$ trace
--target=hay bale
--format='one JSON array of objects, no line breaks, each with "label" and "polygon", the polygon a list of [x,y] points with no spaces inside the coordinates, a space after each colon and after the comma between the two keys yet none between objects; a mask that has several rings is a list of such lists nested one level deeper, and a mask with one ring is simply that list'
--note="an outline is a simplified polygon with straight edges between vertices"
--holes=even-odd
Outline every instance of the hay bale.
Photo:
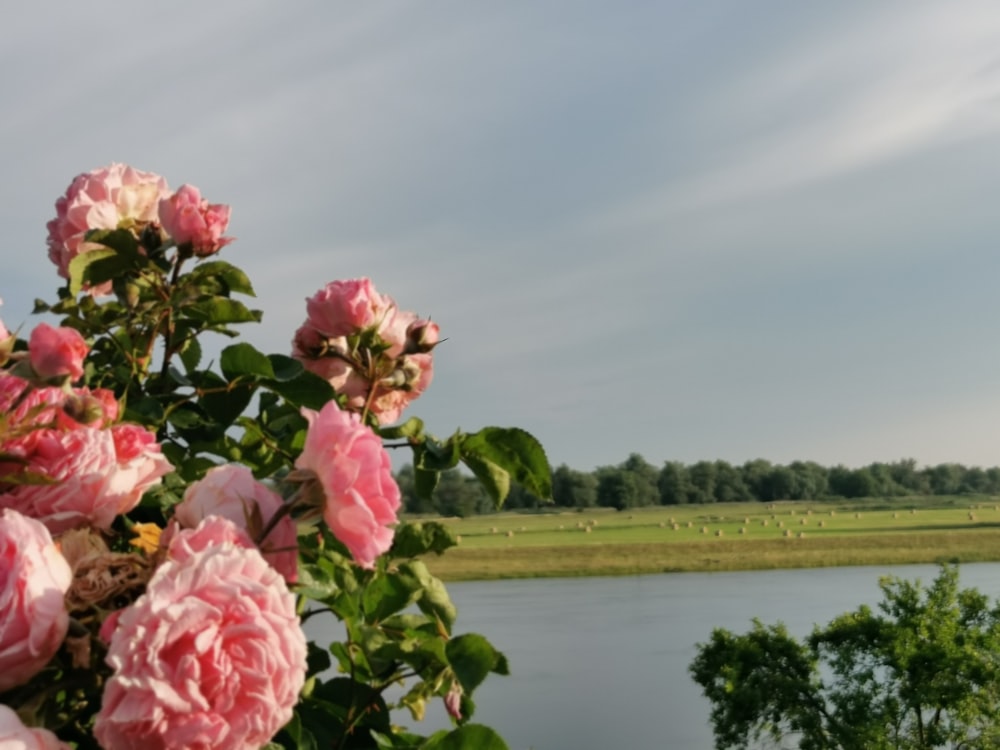
[{"label": "hay bale", "polygon": [[784,537],[791,537],[792,533],[791,530],[786,529],[783,534]]},{"label": "hay bale", "polygon": [[748,532],[747,531],[746,527],[741,527],[739,531],[740,535],[744,535]]},{"label": "hay bale", "polygon": [[801,520],[800,518],[800,525],[807,525],[808,521],[806,518],[802,518]]},{"label": "hay bale", "polygon": [[687,523],[687,527],[689,528],[693,528],[693,523],[692,521],[688,521]]},{"label": "hay bale", "polygon": [[514,531],[512,530],[508,530],[506,533],[506,537],[508,538],[512,538],[514,535]]},{"label": "hay bale", "polygon": [[722,537],[723,535],[723,530],[721,529],[717,530],[716,529],[715,536],[718,537]]},{"label": "hay bale", "polygon": [[708,528],[703,526],[702,528],[701,526],[700,533],[703,534],[707,534],[708,532]]},{"label": "hay bale", "polygon": [[805,538],[805,532],[801,532],[801,530],[798,534],[798,538],[800,539]]},{"label": "hay bale", "polygon": [[592,533],[592,527],[588,526],[585,526],[583,530],[586,533]]},{"label": "hay bale", "polygon": [[673,530],[679,530],[680,526],[676,523],[674,523],[671,525]]},{"label": "hay bale", "polygon": [[769,525],[769,521],[766,519],[762,519],[761,524],[761,526],[766,527]]},{"label": "hay bale", "polygon": [[861,518],[861,514],[860,512],[856,512],[854,517],[856,518],[854,519],[859,519]]},{"label": "hay bale", "polygon": [[779,529],[780,528],[784,528],[784,523],[783,521],[779,521],[777,525]]},{"label": "hay bale", "polygon": [[658,524],[659,528],[663,528],[665,527],[665,523],[663,522],[661,522]]},{"label": "hay bale", "polygon": [[462,536],[460,535],[456,535],[455,538],[456,544],[460,544],[462,540]]},{"label": "hay bale", "polygon": [[498,528],[496,527],[491,527],[491,533],[493,534],[497,534],[498,532]]},{"label": "hay bale", "polygon": [[819,527],[825,527],[825,521],[822,520],[818,522]]}]

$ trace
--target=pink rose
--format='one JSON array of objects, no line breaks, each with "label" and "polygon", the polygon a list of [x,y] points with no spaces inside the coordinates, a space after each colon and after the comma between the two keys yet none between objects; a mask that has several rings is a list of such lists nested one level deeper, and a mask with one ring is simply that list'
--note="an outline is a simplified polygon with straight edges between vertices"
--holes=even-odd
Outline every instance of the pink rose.
[{"label": "pink rose", "polygon": [[332,338],[353,334],[369,328],[376,327],[392,315],[395,305],[391,298],[378,293],[369,278],[333,281],[307,300],[307,324],[325,337]]},{"label": "pink rose", "polygon": [[[90,229],[115,229],[122,225],[132,225],[157,221],[158,202],[169,194],[166,182],[162,177],[153,173],[140,171],[123,164],[114,163],[108,166],[78,175],[61,198],[56,203],[57,216],[48,223],[48,249],[50,260],[58,266],[60,276],[69,279],[68,266],[73,257],[99,246],[84,241],[84,236]],[[91,290],[95,294],[110,294],[111,281]]]},{"label": "pink rose", "polygon": [[26,380],[0,370],[0,413],[7,415],[7,424],[9,432],[46,428],[73,429],[83,424],[108,425],[118,418],[118,405],[113,393],[105,389],[74,388],[69,393],[58,387],[33,388]]},{"label": "pink rose", "polygon": [[327,403],[319,413],[303,407],[302,414],[310,424],[303,449],[295,464],[296,468],[310,470],[315,473],[323,489],[325,497],[323,517],[333,534],[347,547],[358,564],[367,568],[373,567],[375,559],[391,547],[393,532],[387,525],[397,523],[396,514],[400,506],[400,491],[392,475],[390,459],[378,436],[361,422],[358,415],[340,410],[335,403]]},{"label": "pink rose", "polygon": [[128,512],[137,505],[146,489],[156,484],[173,468],[162,454],[153,434],[138,425],[120,424],[107,429],[83,426],[65,430],[40,429],[2,445],[3,450],[26,459],[26,469],[56,481],[50,484],[0,485],[0,507],[11,507],[42,522],[54,533],[85,525],[108,530],[117,515]]},{"label": "pink rose", "polygon": [[81,334],[76,329],[65,327],[55,328],[43,322],[39,324],[32,330],[29,341],[29,357],[32,368],[39,377],[45,380],[68,375],[73,380],[79,380],[83,375],[83,362],[88,353],[89,348]]},{"label": "pink rose", "polygon": [[[190,485],[185,492],[183,501],[175,507],[173,517],[183,528],[193,528],[209,515],[217,515],[227,518],[254,538],[284,504],[280,496],[258,481],[247,467],[233,464],[227,464],[210,469],[202,479]],[[261,550],[265,558],[290,584],[297,580],[298,549],[296,527],[290,515],[285,515],[262,542]]]},{"label": "pink rose", "polygon": [[68,626],[68,615],[63,602],[72,581],[71,569],[54,544],[48,530],[39,522],[9,509],[1,509],[0,514],[0,693],[27,682],[49,662],[65,638]]},{"label": "pink rose", "polygon": [[43,728],[26,727],[15,712],[8,706],[0,705],[0,748],[7,750],[70,750],[70,746],[62,742],[50,731]]},{"label": "pink rose", "polygon": [[[234,534],[246,536],[227,519],[209,517],[195,531],[180,531],[170,547],[167,560],[156,570],[143,596],[121,613],[111,634],[106,663],[115,671],[107,683],[94,728],[95,738],[105,748],[147,750],[183,748],[194,750],[255,750],[267,742],[290,719],[305,679],[307,643],[295,610],[295,601],[280,575],[254,550],[229,542]],[[199,535],[202,541],[175,557],[188,535]]]},{"label": "pink rose", "polygon": [[407,351],[426,353],[431,351],[440,341],[440,327],[431,320],[416,320],[409,324],[406,331],[407,345]]},{"label": "pink rose", "polygon": [[174,194],[159,201],[159,220],[164,230],[171,236],[178,246],[190,245],[195,255],[202,257],[213,255],[235,238],[222,237],[228,226],[231,210],[230,206],[223,204],[210,204],[202,198],[199,189],[189,185],[182,185]]}]

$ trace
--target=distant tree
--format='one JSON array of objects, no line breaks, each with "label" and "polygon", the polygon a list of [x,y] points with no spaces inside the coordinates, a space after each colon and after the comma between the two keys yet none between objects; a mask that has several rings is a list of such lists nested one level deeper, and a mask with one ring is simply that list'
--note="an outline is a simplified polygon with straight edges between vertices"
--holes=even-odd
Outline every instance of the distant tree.
[{"label": "distant tree", "polygon": [[865,606],[836,618],[801,642],[790,636],[782,624],[767,626],[755,619],[751,631],[741,636],[718,628],[707,643],[700,645],[689,672],[712,704],[711,717],[717,750],[745,750],[763,741],[806,750],[928,750],[935,748],[982,750],[1000,746],[1000,611],[975,589],[959,590],[957,568],[944,566],[930,588],[891,577],[882,581],[883,600],[877,613]]},{"label": "distant tree", "polygon": [[959,494],[965,469],[960,465],[952,463],[947,463],[928,468],[926,472],[932,493],[936,495],[944,495]]},{"label": "distant tree", "polygon": [[687,469],[683,463],[668,460],[660,470],[657,483],[659,492],[660,504],[667,505],[684,504],[690,502],[691,487]]},{"label": "distant tree", "polygon": [[707,461],[699,461],[689,467],[687,473],[689,482],[688,495],[688,502],[695,503],[711,503],[716,501],[716,490],[717,472],[715,462]]},{"label": "distant tree", "polygon": [[582,472],[569,468],[565,463],[554,469],[552,476],[553,488],[553,500],[556,505],[562,507],[577,507],[582,508],[591,507],[597,504],[597,493],[598,481],[594,474]]},{"label": "distant tree", "polygon": [[659,504],[659,494],[658,483],[659,473],[657,469],[649,463],[638,453],[633,453],[619,466],[622,470],[629,473],[633,476],[635,489],[635,498],[632,506],[647,506]]},{"label": "distant tree", "polygon": [[439,482],[433,493],[435,503],[439,514],[447,516],[467,517],[476,514],[486,512],[493,509],[492,504],[476,479],[466,475],[457,468],[441,473]]},{"label": "distant tree", "polygon": [[795,461],[787,466],[794,476],[792,499],[805,500],[811,500],[826,497],[829,491],[827,469],[814,462]]},{"label": "distant tree", "polygon": [[636,474],[625,470],[620,467],[603,467],[598,469],[597,476],[598,483],[597,492],[598,505],[606,507],[622,510],[637,505],[638,493]]},{"label": "distant tree", "polygon": [[771,463],[763,459],[756,459],[754,460],[745,462],[741,468],[741,472],[745,486],[749,489],[754,499],[761,501],[773,499],[765,496],[765,486],[768,476],[773,468]]},{"label": "distant tree", "polygon": [[714,464],[714,499],[718,502],[743,502],[753,499],[752,494],[744,482],[743,475],[740,469],[731,465],[727,461],[717,460]]}]

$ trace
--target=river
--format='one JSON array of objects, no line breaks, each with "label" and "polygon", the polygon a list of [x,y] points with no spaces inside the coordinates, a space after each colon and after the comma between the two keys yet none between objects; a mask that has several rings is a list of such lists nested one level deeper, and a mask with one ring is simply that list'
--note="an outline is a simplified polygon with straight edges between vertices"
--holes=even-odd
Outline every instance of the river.
[{"label": "river", "polygon": [[[709,704],[686,671],[698,643],[706,640],[715,626],[744,633],[755,615],[767,623],[783,621],[794,636],[805,636],[812,628],[864,603],[874,605],[882,598],[877,581],[885,574],[931,582],[937,575],[936,565],[674,574],[619,578],[544,579],[453,583],[447,587],[460,612],[454,632],[481,632],[510,659],[511,676],[491,676],[476,692],[476,721],[495,727],[515,750],[710,750]],[[1000,563],[962,565],[960,573],[962,587],[975,587],[995,600],[1000,594]],[[423,734],[449,725],[438,700],[423,723],[412,727]],[[396,721],[411,726],[409,714],[401,714]]]}]

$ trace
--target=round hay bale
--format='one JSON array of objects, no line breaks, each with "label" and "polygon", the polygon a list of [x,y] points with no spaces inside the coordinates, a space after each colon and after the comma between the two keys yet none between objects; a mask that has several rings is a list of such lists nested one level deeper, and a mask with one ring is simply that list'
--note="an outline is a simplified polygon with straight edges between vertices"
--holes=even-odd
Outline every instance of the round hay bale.
[{"label": "round hay bale", "polygon": [[825,527],[825,521],[822,520],[818,522],[819,527]]},{"label": "round hay bale", "polygon": [[786,529],[783,534],[784,537],[791,537],[792,533],[791,530]]},{"label": "round hay bale", "polygon": [[512,530],[508,530],[506,533],[506,537],[508,538],[512,538],[514,535],[514,531]]},{"label": "round hay bale", "polygon": [[497,534],[498,532],[498,528],[496,527],[491,527],[491,533],[493,534]]},{"label": "round hay bale", "polygon": [[688,521],[687,523],[687,527],[689,528],[693,528],[693,523],[692,521]]},{"label": "round hay bale", "polygon": [[665,523],[663,522],[661,522],[658,524],[659,528],[663,528],[665,527]]},{"label": "round hay bale", "polygon": [[706,534],[709,532],[708,531],[707,527],[703,527],[705,526],[701,527],[700,532],[702,534]]},{"label": "round hay bale", "polygon": [[893,515],[893,519],[897,519],[899,518],[899,514],[898,512],[894,512]]},{"label": "round hay bale", "polygon": [[460,544],[462,540],[462,536],[460,535],[456,535],[455,538],[456,544]]},{"label": "round hay bale", "polygon": [[800,531],[798,534],[798,538],[800,539],[805,538],[805,532]]},{"label": "round hay bale", "polygon": [[740,535],[744,535],[748,532],[747,531],[746,527],[741,527],[739,531]]},{"label": "round hay bale", "polygon": [[784,523],[783,521],[779,521],[777,525],[779,529],[780,528],[784,528]]},{"label": "round hay bale", "polygon": [[723,535],[723,530],[721,529],[717,530],[716,529],[715,536],[718,537],[722,537]]},{"label": "round hay bale", "polygon": [[588,526],[585,526],[583,530],[584,530],[585,533],[592,533],[592,527]]},{"label": "round hay bale", "polygon": [[769,521],[766,519],[762,519],[761,524],[761,526],[766,527],[769,525]]},{"label": "round hay bale", "polygon": [[800,521],[800,525],[807,525],[808,521],[806,518],[801,518]]},{"label": "round hay bale", "polygon": [[750,522],[750,521],[749,517],[744,517],[743,523],[745,524],[749,524]]},{"label": "round hay bale", "polygon": [[860,512],[856,512],[854,517],[856,518],[854,519],[859,519],[862,517]]},{"label": "round hay bale", "polygon": [[680,524],[674,523],[671,525],[673,530],[679,530],[679,525]]}]

